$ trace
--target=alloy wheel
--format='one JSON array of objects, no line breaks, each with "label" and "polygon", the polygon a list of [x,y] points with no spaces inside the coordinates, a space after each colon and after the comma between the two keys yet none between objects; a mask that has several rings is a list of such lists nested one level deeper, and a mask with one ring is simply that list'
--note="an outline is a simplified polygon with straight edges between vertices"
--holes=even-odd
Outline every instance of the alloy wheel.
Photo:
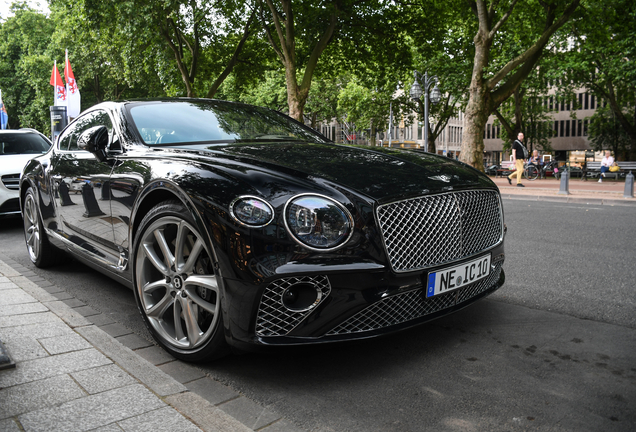
[{"label": "alloy wheel", "polygon": [[26,245],[31,261],[36,262],[41,254],[41,235],[38,211],[36,202],[32,193],[27,193],[24,206],[24,225]]},{"label": "alloy wheel", "polygon": [[220,319],[219,289],[210,258],[201,236],[191,224],[177,216],[162,216],[153,221],[142,233],[137,248],[135,274],[137,291],[140,307],[152,329],[163,344],[179,352],[186,353],[205,346],[214,335]]}]

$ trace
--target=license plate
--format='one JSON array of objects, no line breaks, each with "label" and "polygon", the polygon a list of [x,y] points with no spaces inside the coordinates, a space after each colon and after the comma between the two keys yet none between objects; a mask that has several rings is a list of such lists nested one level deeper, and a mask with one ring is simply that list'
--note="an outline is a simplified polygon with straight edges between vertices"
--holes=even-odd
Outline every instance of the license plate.
[{"label": "license plate", "polygon": [[490,267],[491,255],[489,254],[460,265],[439,270],[428,275],[428,279],[426,297],[430,297],[452,291],[475,282],[488,276],[490,271]]}]

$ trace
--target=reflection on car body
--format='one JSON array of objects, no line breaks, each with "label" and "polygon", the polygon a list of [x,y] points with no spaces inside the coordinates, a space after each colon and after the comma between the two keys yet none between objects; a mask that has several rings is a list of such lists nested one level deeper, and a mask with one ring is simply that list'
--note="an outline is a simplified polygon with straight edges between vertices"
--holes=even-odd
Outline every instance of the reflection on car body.
[{"label": "reflection on car body", "polygon": [[[493,292],[504,284],[503,212],[499,190],[488,177],[459,162],[418,151],[336,145],[314,131],[280,113],[248,105],[200,99],[173,99],[99,104],[82,114],[61,133],[52,151],[31,161],[25,168],[20,189],[29,257],[42,268],[55,262],[54,248],[63,248],[82,261],[132,288],[146,325],[158,343],[176,357],[193,362],[225,355],[229,346],[244,349],[267,346],[315,344],[376,336],[407,328],[457,310]],[[427,285],[437,275],[446,282],[427,295]],[[80,194],[69,194],[80,183]]]}]

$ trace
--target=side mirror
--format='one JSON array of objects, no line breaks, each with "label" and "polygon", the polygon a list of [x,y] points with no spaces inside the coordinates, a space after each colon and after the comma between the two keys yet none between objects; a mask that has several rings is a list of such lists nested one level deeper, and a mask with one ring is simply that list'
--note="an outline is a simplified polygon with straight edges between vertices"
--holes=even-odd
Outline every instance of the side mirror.
[{"label": "side mirror", "polygon": [[101,162],[107,161],[106,148],[108,146],[109,136],[108,138],[109,133],[107,127],[102,125],[103,126],[95,126],[88,129],[83,132],[78,139],[78,146],[80,149],[88,151],[94,154],[97,159]]}]

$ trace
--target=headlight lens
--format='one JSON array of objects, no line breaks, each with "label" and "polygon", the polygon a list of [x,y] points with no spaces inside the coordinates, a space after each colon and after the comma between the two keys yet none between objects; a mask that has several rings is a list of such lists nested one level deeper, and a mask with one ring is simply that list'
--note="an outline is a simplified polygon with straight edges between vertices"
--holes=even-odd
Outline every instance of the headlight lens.
[{"label": "headlight lens", "polygon": [[294,198],[287,203],[285,213],[287,226],[291,234],[301,243],[311,249],[324,250],[332,249],[344,243],[351,236],[353,223],[350,214],[336,202],[324,197],[309,195],[305,195]]},{"label": "headlight lens", "polygon": [[270,204],[256,197],[244,196],[234,200],[230,206],[231,214],[236,220],[245,225],[252,227],[262,227],[268,224],[273,220],[274,212]]}]

